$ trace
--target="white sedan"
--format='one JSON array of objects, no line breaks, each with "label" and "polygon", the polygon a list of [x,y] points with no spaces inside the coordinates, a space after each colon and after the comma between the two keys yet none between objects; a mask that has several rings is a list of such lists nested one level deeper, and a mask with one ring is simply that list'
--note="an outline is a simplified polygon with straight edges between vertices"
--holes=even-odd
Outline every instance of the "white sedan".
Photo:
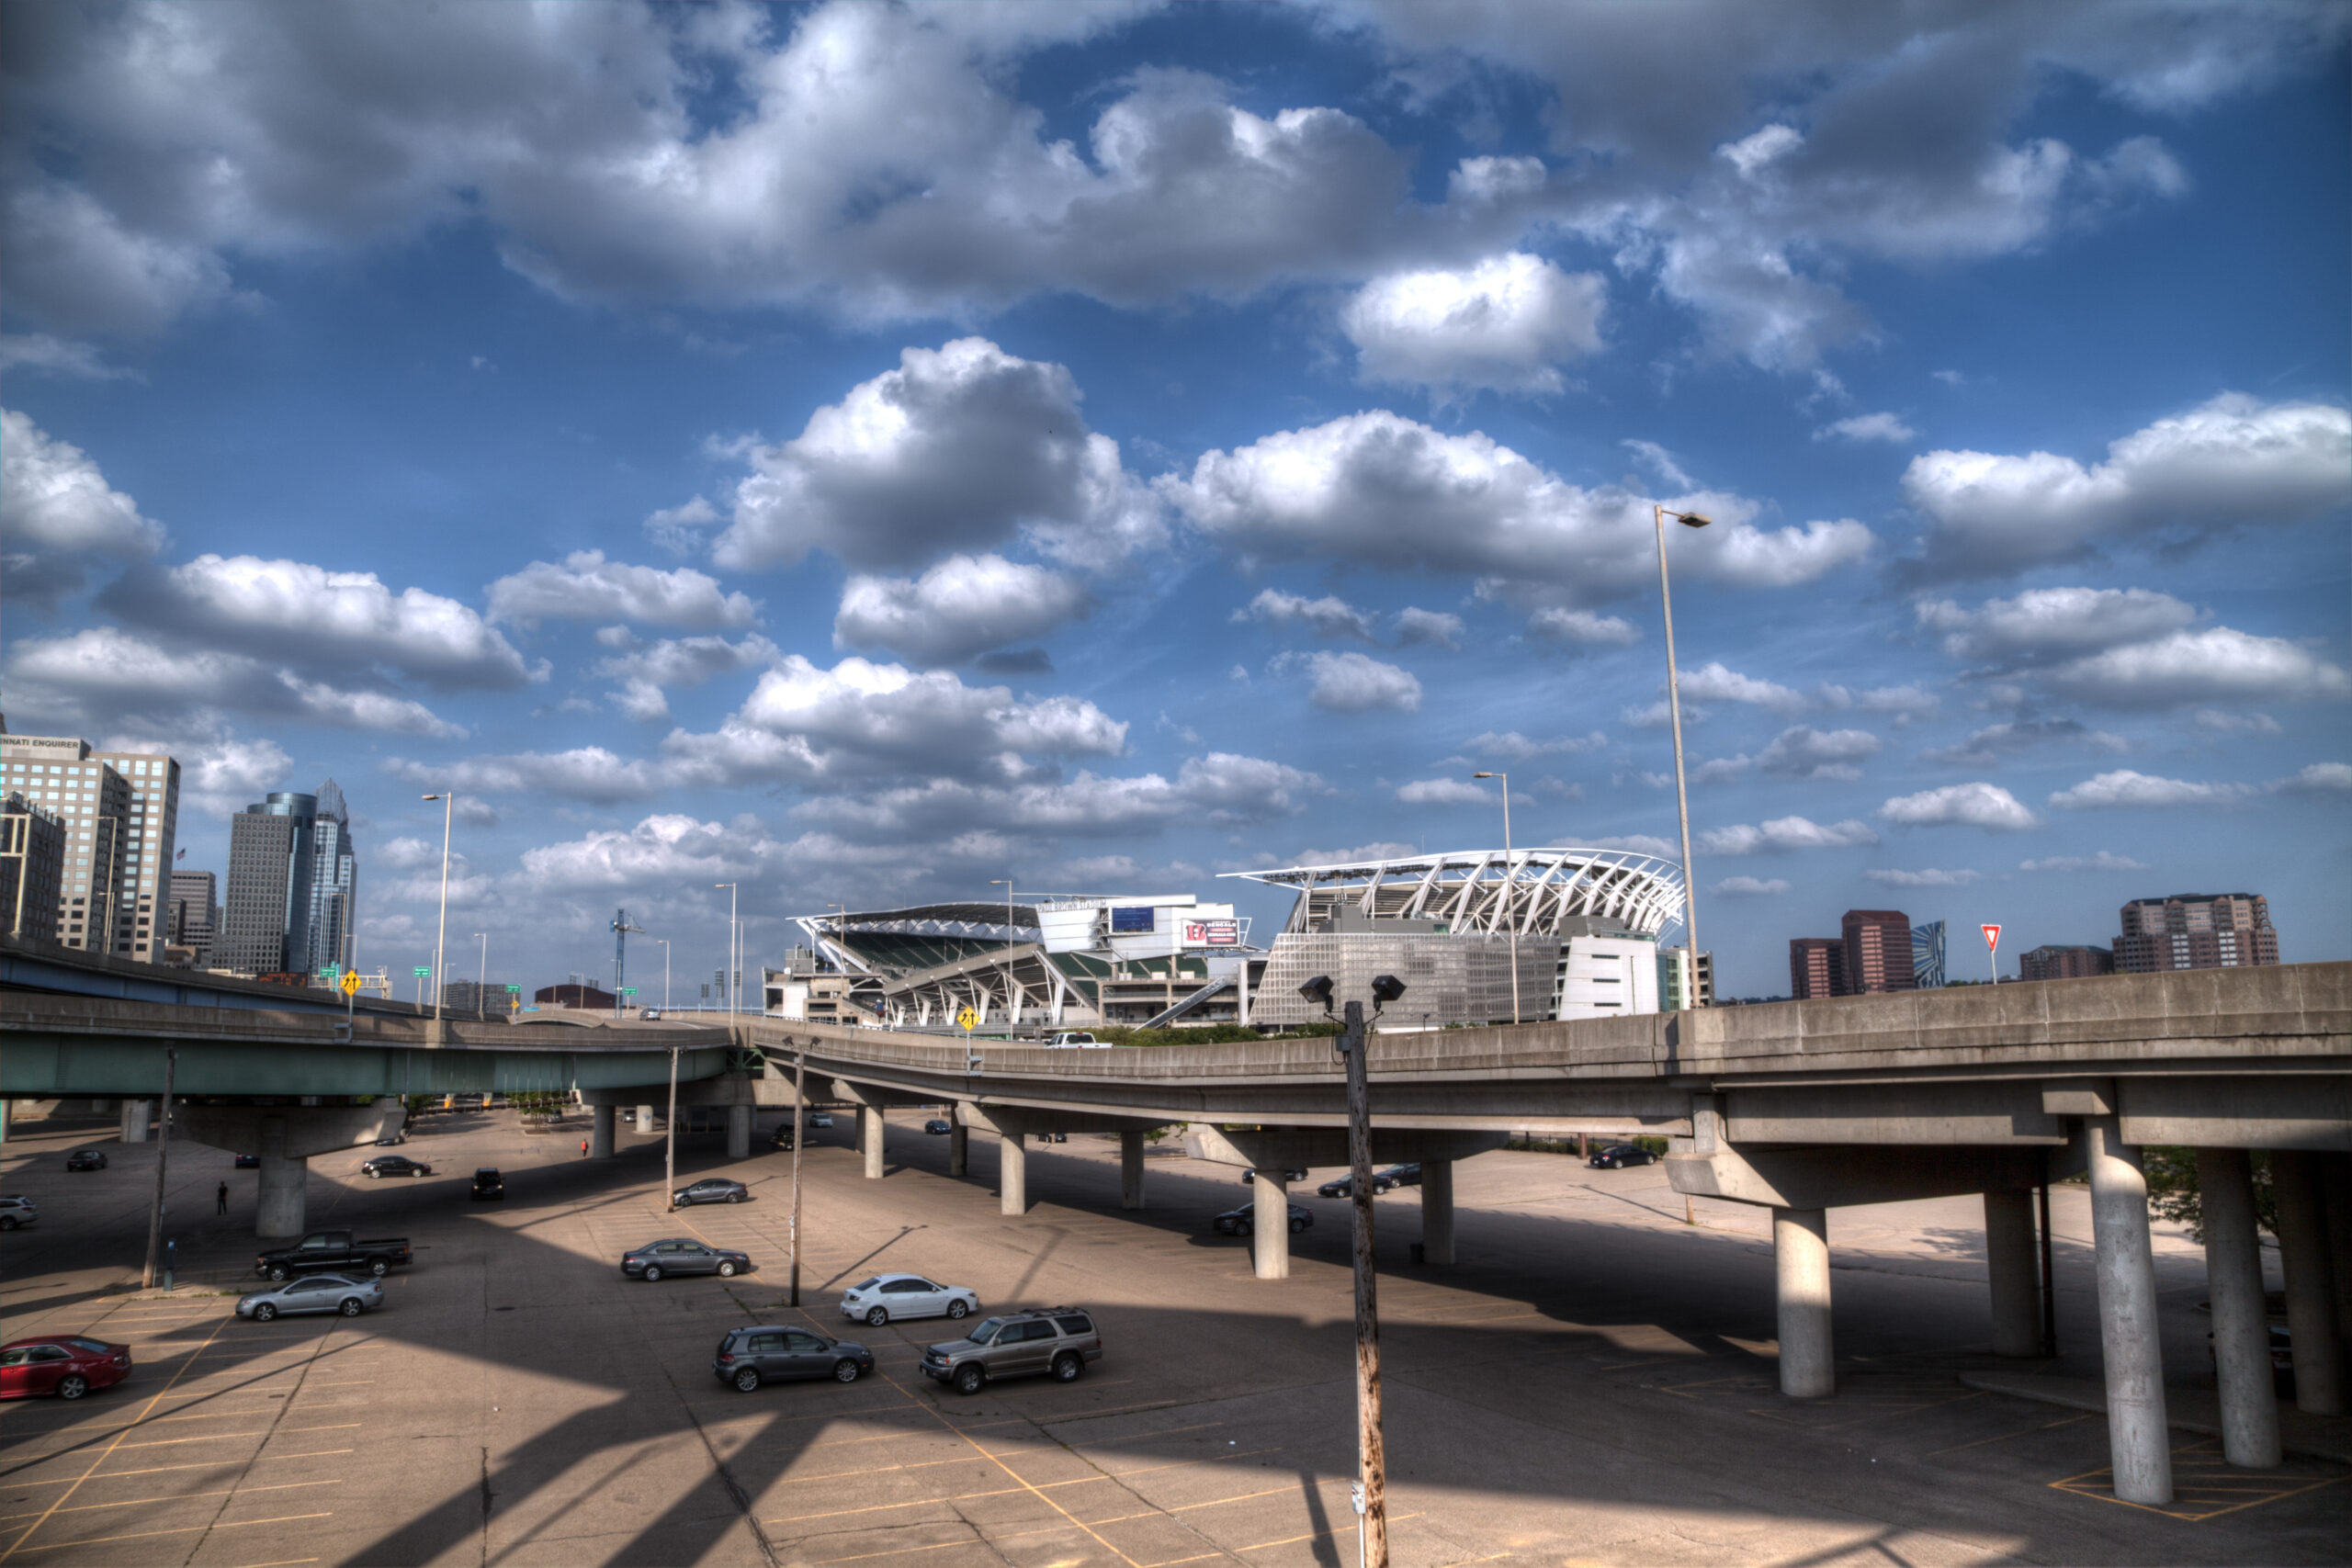
[{"label": "white sedan", "polygon": [[979,1298],[971,1289],[940,1284],[918,1274],[892,1273],[875,1276],[851,1288],[841,1300],[840,1308],[842,1316],[878,1327],[894,1319],[944,1315],[957,1320],[979,1309]]}]

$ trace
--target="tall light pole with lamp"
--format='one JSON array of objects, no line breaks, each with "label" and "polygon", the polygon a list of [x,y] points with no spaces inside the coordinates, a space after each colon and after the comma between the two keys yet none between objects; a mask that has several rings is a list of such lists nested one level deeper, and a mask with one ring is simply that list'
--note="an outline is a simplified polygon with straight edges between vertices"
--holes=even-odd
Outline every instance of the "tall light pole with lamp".
[{"label": "tall light pole with lamp", "polygon": [[1669,698],[1685,892],[1683,918],[1690,969],[1689,999],[1694,1006],[1699,1003],[1700,950],[1695,917],[1695,876],[1691,860],[1690,827],[1669,584],[1663,524],[1665,516],[1674,516],[1682,525],[1696,529],[1709,525],[1713,519],[1702,513],[1672,511],[1654,502],[1666,648],[1668,661]]},{"label": "tall light pole with lamp", "polygon": [[1496,778],[1501,782],[1506,865],[1503,887],[1505,912],[1510,922],[1509,926],[1514,1025],[1522,1021],[1519,975],[1515,893],[1516,867],[1512,857],[1508,773],[1501,772],[1480,772],[1473,774],[1476,779]]},{"label": "tall light pole with lamp", "polygon": [[728,991],[730,1017],[740,1012],[739,998],[741,979],[741,966],[737,921],[739,889],[735,882],[715,884],[714,887],[726,887],[730,893],[729,943],[729,967]]},{"label": "tall light pole with lamp", "polygon": [[440,801],[445,804],[445,834],[441,873],[440,904],[433,980],[435,997],[434,1018],[438,1021],[442,1015],[443,978],[446,946],[447,908],[451,826],[453,818],[454,791],[441,794],[428,794],[422,796],[424,801]]},{"label": "tall light pole with lamp", "polygon": [[1006,984],[1007,1041],[1012,1040],[1017,1018],[1017,1010],[1014,1004],[1013,960],[1011,955],[1012,935],[1014,925],[1014,885],[1012,879],[990,879],[990,886],[1003,886],[1006,889],[1007,929],[1006,953]]},{"label": "tall light pole with lamp", "polygon": [[663,1010],[665,1013],[669,1010],[671,998],[671,969],[670,959],[671,939],[652,939],[664,947],[664,979]]},{"label": "tall light pole with lamp", "polygon": [[479,940],[481,943],[481,965],[478,976],[477,1010],[487,1015],[487,931],[469,933],[470,938]]}]

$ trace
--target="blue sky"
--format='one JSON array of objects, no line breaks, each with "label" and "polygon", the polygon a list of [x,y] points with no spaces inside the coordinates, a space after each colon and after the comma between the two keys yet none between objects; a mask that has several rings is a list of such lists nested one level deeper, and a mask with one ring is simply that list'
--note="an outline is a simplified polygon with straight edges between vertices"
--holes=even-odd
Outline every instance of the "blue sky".
[{"label": "blue sky", "polygon": [[991,891],[1232,891],[1215,874],[1385,846],[1455,850],[1499,840],[1500,798],[1472,772],[1509,769],[1518,841],[1662,848],[1676,835],[1650,503],[1708,511],[1715,525],[1671,538],[1702,929],[1731,995],[1785,990],[1785,944],[1861,906],[2008,928],[2003,950],[2111,939],[2125,898],[2182,891],[2263,891],[2290,961],[2352,948],[2346,521],[2352,510],[2345,11],[2335,5],[2033,6],[987,6],[6,7],[3,704],[11,728],[166,745],[188,765],[184,865],[221,867],[231,810],[334,775],[361,819],[363,964],[429,959],[441,786],[460,794],[452,932],[491,931],[492,970],[536,984],[609,964],[612,908],[673,942],[680,983],[722,962],[726,880],[742,881],[753,956],[775,956],[789,913]]}]

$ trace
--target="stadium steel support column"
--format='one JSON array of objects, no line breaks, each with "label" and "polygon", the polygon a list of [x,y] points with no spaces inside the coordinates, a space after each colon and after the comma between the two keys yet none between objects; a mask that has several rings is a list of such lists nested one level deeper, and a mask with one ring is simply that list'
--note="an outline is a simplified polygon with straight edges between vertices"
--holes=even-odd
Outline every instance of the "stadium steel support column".
[{"label": "stadium steel support column", "polygon": [[1253,1171],[1253,1263],[1255,1277],[1263,1280],[1283,1279],[1289,1276],[1289,1223],[1286,1182],[1279,1172],[1271,1173],[1262,1168]]},{"label": "stadium steel support column", "polygon": [[2145,1178],[2138,1148],[2122,1142],[2117,1115],[2084,1117],[2083,1128],[2093,1212],[2095,1254],[2114,1489],[2119,1500],[2159,1507],[2172,1502],[2173,1491]]}]

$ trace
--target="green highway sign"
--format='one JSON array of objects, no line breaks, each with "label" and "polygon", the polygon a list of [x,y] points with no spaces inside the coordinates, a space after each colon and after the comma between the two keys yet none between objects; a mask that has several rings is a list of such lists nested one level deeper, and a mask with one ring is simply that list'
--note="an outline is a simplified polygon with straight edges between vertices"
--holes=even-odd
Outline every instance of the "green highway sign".
[{"label": "green highway sign", "polygon": [[320,976],[332,979],[337,977],[339,972],[335,965],[329,965],[322,966],[318,972]]},{"label": "green highway sign", "polygon": [[621,995],[626,996],[633,996],[639,994],[639,987],[626,987],[621,989]]},{"label": "green highway sign", "polygon": [[522,987],[516,984],[510,984],[504,987],[505,991],[511,994],[519,994]]},{"label": "green highway sign", "polygon": [[413,975],[418,978],[428,977],[431,974],[431,968],[427,965],[414,966]]}]

